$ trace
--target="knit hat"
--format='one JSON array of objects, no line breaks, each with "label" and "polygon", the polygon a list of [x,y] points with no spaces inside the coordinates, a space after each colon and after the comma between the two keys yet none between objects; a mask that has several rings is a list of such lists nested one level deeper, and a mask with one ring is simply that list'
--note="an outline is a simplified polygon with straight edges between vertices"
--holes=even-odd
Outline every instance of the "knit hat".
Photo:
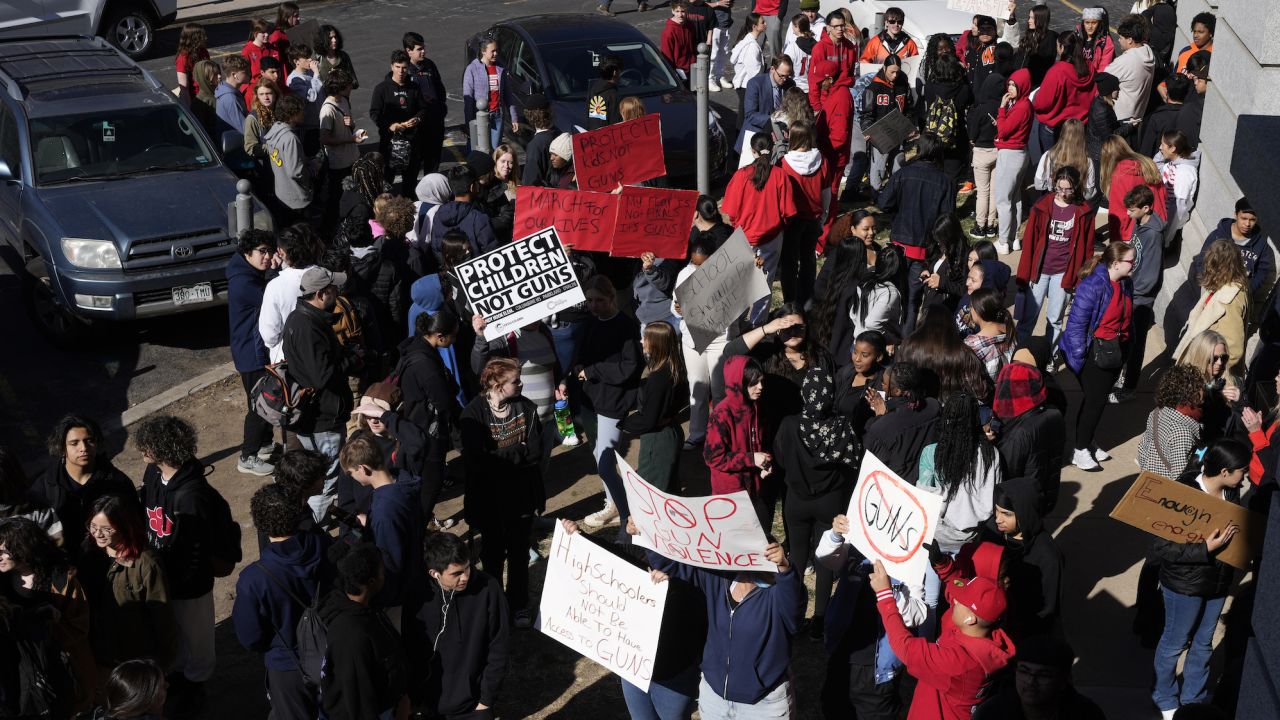
[{"label": "knit hat", "polygon": [[1112,94],[1120,89],[1120,80],[1115,76],[1106,72],[1102,72],[1095,75],[1095,81],[1099,95],[1106,96]]},{"label": "knit hat", "polygon": [[494,169],[495,165],[491,156],[487,153],[477,150],[473,150],[468,156],[466,162],[467,167],[474,173],[477,178],[490,174]]},{"label": "knit hat", "polygon": [[1082,12],[1082,19],[1086,21],[1102,21],[1105,16],[1105,12],[1104,8],[1098,7],[1090,7],[1084,9]]},{"label": "knit hat", "polygon": [[992,408],[997,416],[1006,421],[1015,418],[1042,404],[1047,396],[1043,377],[1039,369],[1031,365],[1015,361],[1007,364],[1002,368],[997,376]]},{"label": "knit hat", "polygon": [[571,161],[573,157],[573,151],[572,136],[568,133],[562,133],[550,142],[549,151],[567,161]]},{"label": "knit hat", "polygon": [[801,11],[811,10],[810,11],[820,11],[820,4],[819,0],[801,0],[799,7]]},{"label": "knit hat", "polygon": [[1004,591],[993,581],[985,577],[975,577],[964,584],[953,589],[951,596],[953,603],[963,605],[968,608],[979,618],[989,623],[997,622],[1003,615],[1008,605]]}]

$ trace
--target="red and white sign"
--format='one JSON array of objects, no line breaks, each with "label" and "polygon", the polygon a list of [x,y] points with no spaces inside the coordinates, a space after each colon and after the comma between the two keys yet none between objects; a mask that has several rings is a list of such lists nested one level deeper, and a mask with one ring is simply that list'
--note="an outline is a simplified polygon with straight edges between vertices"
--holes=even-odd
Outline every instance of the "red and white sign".
[{"label": "red and white sign", "polygon": [[535,233],[547,227],[555,227],[564,246],[575,250],[608,252],[611,248],[620,199],[620,195],[530,186],[522,186],[517,189],[513,235],[518,238]]},{"label": "red and white sign", "polygon": [[681,497],[667,494],[649,484],[621,458],[617,458],[618,471],[623,481],[631,516],[640,533],[633,538],[635,544],[687,565],[716,570],[777,572],[777,565],[764,557],[764,549],[768,543],[747,493],[743,491],[730,494],[696,497]]},{"label": "red and white sign", "polygon": [[666,174],[661,128],[661,115],[654,113],[632,120],[573,135],[573,158],[576,182],[580,190],[599,192],[611,192],[620,184],[624,185],[643,182]]},{"label": "red and white sign", "polygon": [[868,559],[881,561],[891,576],[903,582],[914,584],[922,582],[928,565],[928,551],[923,547],[932,540],[942,513],[943,497],[917,488],[901,478],[870,452],[866,452],[860,470],[860,477],[847,510],[850,527],[848,540]]},{"label": "red and white sign", "polygon": [[699,194],[695,191],[626,186],[621,191],[613,239],[610,254],[615,257],[639,257],[646,252],[653,252],[658,258],[685,259]]}]

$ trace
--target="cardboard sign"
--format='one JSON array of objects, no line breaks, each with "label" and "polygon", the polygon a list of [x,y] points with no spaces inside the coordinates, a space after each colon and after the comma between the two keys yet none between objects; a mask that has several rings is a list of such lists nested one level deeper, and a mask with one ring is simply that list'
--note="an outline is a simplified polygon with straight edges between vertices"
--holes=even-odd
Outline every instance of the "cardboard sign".
[{"label": "cardboard sign", "polygon": [[616,257],[638,257],[646,252],[653,252],[657,257],[679,259],[686,258],[690,233],[699,195],[697,191],[625,186],[620,196],[617,218],[610,254]]},{"label": "cardboard sign", "polygon": [[923,582],[928,562],[928,552],[923,546],[932,540],[941,515],[943,498],[926,490],[916,488],[901,478],[870,452],[866,452],[860,470],[860,475],[847,512],[850,524],[849,541],[868,559],[881,561],[891,576],[903,582],[912,584]]},{"label": "cardboard sign", "polygon": [[655,661],[668,584],[654,583],[647,572],[615,556],[589,540],[581,533],[569,534],[556,522],[539,609],[538,626],[542,633],[603,666],[644,691],[648,690]]},{"label": "cardboard sign", "polygon": [[522,236],[549,227],[554,227],[564,245],[575,250],[607,252],[611,246],[619,202],[619,195],[529,186],[520,186],[517,191],[513,231],[515,236]]},{"label": "cardboard sign", "polygon": [[573,158],[576,181],[579,189],[598,192],[610,192],[620,184],[625,185],[664,176],[666,172],[661,130],[661,115],[654,113],[632,120],[573,135]]},{"label": "cardboard sign", "polygon": [[738,228],[726,242],[698,267],[696,271],[675,288],[674,295],[697,351],[701,352],[737,318],[756,301],[770,294],[770,288],[763,271],[756,267],[754,251],[742,230]]},{"label": "cardboard sign", "polygon": [[633,538],[635,544],[687,565],[716,570],[777,572],[777,565],[764,557],[764,549],[768,543],[747,493],[743,490],[732,494],[697,497],[680,497],[667,494],[649,484],[619,456],[617,460],[618,471],[623,481],[631,516],[640,533]]},{"label": "cardboard sign", "polygon": [[556,230],[552,226],[457,265],[457,274],[472,308],[486,320],[485,339],[491,341],[525,325],[547,317],[559,310],[585,301],[585,297]]},{"label": "cardboard sign", "polygon": [[1216,529],[1225,529],[1231,522],[1240,527],[1236,535],[1216,558],[1245,571],[1261,547],[1265,519],[1247,509],[1178,482],[1150,472],[1143,472],[1110,513],[1111,517],[1161,538],[1179,543],[1203,542]]},{"label": "cardboard sign", "polygon": [[918,131],[915,124],[896,108],[863,131],[870,138],[868,142],[881,152],[886,154],[898,147],[910,136]]},{"label": "cardboard sign", "polygon": [[986,15],[993,18],[1002,19],[1008,17],[1008,2],[1004,0],[948,0],[946,8],[976,15]]}]

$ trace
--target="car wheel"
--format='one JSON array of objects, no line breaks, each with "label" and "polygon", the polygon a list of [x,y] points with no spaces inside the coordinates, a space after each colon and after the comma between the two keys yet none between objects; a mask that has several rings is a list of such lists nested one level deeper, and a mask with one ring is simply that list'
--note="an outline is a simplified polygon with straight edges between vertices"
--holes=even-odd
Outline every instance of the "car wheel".
[{"label": "car wheel", "polygon": [[52,344],[59,349],[69,349],[81,344],[90,334],[92,327],[90,323],[71,314],[56,298],[46,279],[26,275],[23,284],[23,297],[28,315],[35,329]]},{"label": "car wheel", "polygon": [[132,60],[141,60],[148,55],[154,44],[156,20],[148,8],[136,4],[115,4],[109,10],[102,24],[101,35],[111,44],[119,49]]}]

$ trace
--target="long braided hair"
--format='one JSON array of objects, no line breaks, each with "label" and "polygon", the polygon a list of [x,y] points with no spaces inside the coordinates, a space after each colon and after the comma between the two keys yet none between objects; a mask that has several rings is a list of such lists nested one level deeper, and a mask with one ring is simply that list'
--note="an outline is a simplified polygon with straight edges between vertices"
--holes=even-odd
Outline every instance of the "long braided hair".
[{"label": "long braided hair", "polygon": [[938,426],[938,440],[934,458],[937,474],[945,490],[944,494],[949,502],[961,487],[970,492],[974,490],[978,479],[977,475],[978,457],[983,468],[992,468],[995,461],[995,450],[985,437],[979,417],[977,399],[970,393],[963,391],[952,392],[943,407]]}]

